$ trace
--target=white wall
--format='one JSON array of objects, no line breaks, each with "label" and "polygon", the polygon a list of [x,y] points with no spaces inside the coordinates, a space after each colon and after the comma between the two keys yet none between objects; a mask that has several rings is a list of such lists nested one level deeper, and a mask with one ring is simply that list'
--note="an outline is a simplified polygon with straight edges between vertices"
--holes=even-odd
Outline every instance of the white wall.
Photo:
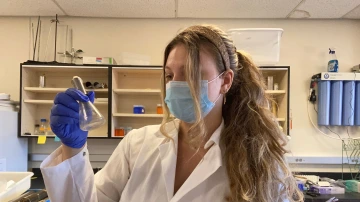
[{"label": "white wall", "polygon": [[2,84],[0,86],[0,93],[3,92],[10,94],[13,100],[19,100],[19,93],[20,63],[28,59],[29,35],[28,36],[29,29],[28,25],[30,20],[27,18],[8,18],[0,17],[0,80]]},{"label": "white wall", "polygon": [[[63,24],[71,25],[74,30],[74,47],[83,49],[86,56],[111,56],[118,59],[121,52],[132,52],[151,56],[151,64],[156,65],[162,64],[163,51],[165,46],[180,29],[193,24],[200,24],[205,23],[218,25],[225,30],[232,28],[270,27],[283,28],[284,32],[282,39],[280,65],[291,65],[291,96],[290,100],[293,118],[293,127],[291,134],[290,146],[294,156],[303,157],[341,157],[341,141],[330,139],[323,136],[313,128],[307,117],[306,106],[309,84],[309,78],[314,74],[326,70],[328,47],[336,47],[336,51],[340,64],[340,71],[349,71],[350,67],[360,63],[360,21],[340,20],[239,20],[235,19],[223,20],[188,19],[106,19],[83,18],[61,18]],[[6,53],[3,45],[0,56],[0,80],[9,85],[0,85],[0,91],[10,92],[14,98],[18,98],[19,79],[19,63],[28,58],[28,18],[0,18],[0,43],[11,48],[11,53]],[[30,152],[41,153],[41,146],[37,146],[34,141],[30,147]],[[110,154],[117,143],[109,143],[109,148],[105,153]],[[56,147],[55,146],[45,149],[44,154]],[[6,30],[4,34],[2,30]]]}]

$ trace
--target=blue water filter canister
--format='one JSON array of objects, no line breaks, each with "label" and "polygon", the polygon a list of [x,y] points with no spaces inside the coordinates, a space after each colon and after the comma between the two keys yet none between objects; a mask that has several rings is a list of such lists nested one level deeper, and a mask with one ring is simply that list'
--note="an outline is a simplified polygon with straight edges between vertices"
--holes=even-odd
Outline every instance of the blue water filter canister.
[{"label": "blue water filter canister", "polygon": [[342,125],[347,126],[353,126],[354,124],[355,104],[355,81],[343,81],[343,106]]},{"label": "blue water filter canister", "polygon": [[330,102],[330,125],[333,125],[338,126],[342,125],[342,109],[343,81],[331,81],[331,85]]},{"label": "blue water filter canister", "polygon": [[330,91],[331,85],[330,81],[319,81],[318,84],[318,125],[329,125],[330,109]]},{"label": "blue water filter canister", "polygon": [[360,126],[360,81],[358,81],[356,82],[355,93],[355,119],[354,123],[356,126]]}]

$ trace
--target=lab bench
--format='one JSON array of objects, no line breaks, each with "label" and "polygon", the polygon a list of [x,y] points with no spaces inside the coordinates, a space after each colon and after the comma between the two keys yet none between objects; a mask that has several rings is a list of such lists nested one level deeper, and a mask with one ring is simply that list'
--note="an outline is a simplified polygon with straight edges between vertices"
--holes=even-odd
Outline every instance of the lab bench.
[{"label": "lab bench", "polygon": [[[346,194],[327,195],[322,195],[315,197],[310,196],[308,195],[304,195],[305,197],[305,202],[324,202],[333,197],[335,197],[339,199],[339,202],[359,202],[360,200],[360,193],[344,193]],[[44,189],[45,187],[43,179],[41,174],[39,170],[37,168],[36,171],[34,169],[34,177],[36,177],[36,178],[31,180],[31,189],[39,190],[40,189]],[[95,174],[97,170],[94,170],[94,172]]]}]

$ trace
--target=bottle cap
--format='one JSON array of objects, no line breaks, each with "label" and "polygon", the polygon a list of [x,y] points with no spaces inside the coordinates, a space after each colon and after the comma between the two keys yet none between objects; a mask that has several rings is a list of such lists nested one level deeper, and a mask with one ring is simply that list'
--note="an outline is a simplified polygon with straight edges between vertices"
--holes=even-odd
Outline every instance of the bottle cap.
[{"label": "bottle cap", "polygon": [[41,122],[46,122],[48,120],[45,119],[41,119]]},{"label": "bottle cap", "polygon": [[162,104],[157,104],[158,107],[162,107]]}]

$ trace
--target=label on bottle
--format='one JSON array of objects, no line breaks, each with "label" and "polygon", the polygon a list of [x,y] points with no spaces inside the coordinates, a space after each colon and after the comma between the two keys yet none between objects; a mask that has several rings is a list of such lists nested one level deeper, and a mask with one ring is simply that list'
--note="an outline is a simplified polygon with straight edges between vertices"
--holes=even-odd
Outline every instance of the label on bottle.
[{"label": "label on bottle", "polygon": [[328,72],[338,72],[338,60],[330,60],[328,63]]}]

